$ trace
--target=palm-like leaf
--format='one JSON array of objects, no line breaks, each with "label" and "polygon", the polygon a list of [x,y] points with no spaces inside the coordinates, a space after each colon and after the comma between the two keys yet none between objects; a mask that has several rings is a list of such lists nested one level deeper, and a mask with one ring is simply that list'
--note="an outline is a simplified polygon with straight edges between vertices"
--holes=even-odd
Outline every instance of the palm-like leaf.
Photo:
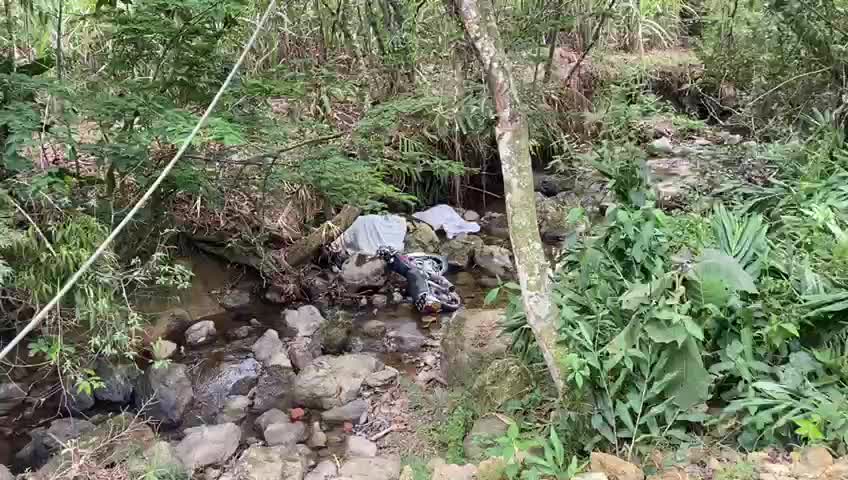
[{"label": "palm-like leaf", "polygon": [[767,256],[769,249],[766,236],[768,228],[760,214],[750,214],[741,219],[730,212],[722,205],[718,205],[715,209],[712,219],[712,227],[719,244],[719,249],[724,253],[734,258],[752,277],[757,278],[763,262]]}]

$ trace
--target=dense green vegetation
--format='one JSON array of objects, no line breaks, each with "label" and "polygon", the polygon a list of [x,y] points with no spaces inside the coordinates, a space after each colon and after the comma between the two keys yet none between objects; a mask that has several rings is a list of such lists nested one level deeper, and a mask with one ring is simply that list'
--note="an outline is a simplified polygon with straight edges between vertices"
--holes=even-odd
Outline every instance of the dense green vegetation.
[{"label": "dense green vegetation", "polygon": [[[578,468],[576,457],[595,445],[627,456],[644,454],[656,446],[685,446],[704,436],[732,441],[741,448],[820,443],[848,454],[848,187],[845,90],[848,3],[842,0],[763,0],[726,2],[708,0],[494,1],[497,17],[527,109],[535,164],[560,172],[599,171],[617,199],[599,220],[577,208],[567,215],[568,224],[586,226],[557,260],[555,297],[570,398],[541,398],[547,387],[541,379],[533,412],[507,412],[525,421],[492,448],[515,452],[541,446],[543,455],[530,462],[537,478],[569,478]],[[88,391],[99,383],[90,366],[97,357],[135,356],[146,320],[133,306],[141,293],[184,288],[191,274],[172,261],[177,235],[213,234],[256,251],[285,244],[349,204],[371,211],[404,210],[441,201],[462,202],[476,189],[498,189],[492,106],[474,56],[440,1],[382,0],[289,1],[279,7],[235,82],[184,158],[134,224],[80,282],[23,350]],[[266,4],[239,0],[147,0],[142,2],[6,0],[0,48],[0,332],[9,338],[81,264],[125,214],[185,138],[220,85]],[[667,119],[680,138],[712,128],[737,131],[759,143],[726,149],[724,162],[736,170],[733,181],[672,211],[657,202],[645,176],[643,146],[656,119]],[[532,366],[542,363],[515,297],[507,321],[513,352]],[[446,423],[445,448],[455,461],[474,412],[462,407]],[[539,421],[539,412],[559,414]],[[268,277],[292,272],[262,271]]]}]

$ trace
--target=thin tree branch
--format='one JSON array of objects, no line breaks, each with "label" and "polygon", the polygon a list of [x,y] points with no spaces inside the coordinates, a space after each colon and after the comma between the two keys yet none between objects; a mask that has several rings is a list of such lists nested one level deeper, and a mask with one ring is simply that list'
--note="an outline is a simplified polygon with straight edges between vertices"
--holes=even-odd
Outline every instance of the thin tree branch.
[{"label": "thin tree branch", "polygon": [[574,74],[580,67],[583,62],[598,40],[602,29],[610,15],[609,14],[615,6],[618,0],[610,0],[606,10],[602,16],[601,19],[595,27],[592,40],[583,52],[578,60],[570,70],[563,83],[567,85]]}]

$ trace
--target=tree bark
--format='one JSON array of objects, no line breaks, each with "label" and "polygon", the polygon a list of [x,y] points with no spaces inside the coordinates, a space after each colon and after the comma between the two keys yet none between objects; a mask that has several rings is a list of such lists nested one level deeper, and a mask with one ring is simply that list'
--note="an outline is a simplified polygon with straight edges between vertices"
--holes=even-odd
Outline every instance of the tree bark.
[{"label": "tree bark", "polygon": [[529,145],[528,127],[514,83],[510,63],[500,43],[498,30],[490,11],[490,0],[452,0],[453,14],[458,16],[484,70],[497,115],[496,135],[503,176],[510,238],[514,254],[525,314],[557,390],[562,396],[565,388],[563,372],[564,350],[557,344],[556,309],[552,302],[549,265],[545,257],[538,229]]},{"label": "tree bark", "polygon": [[286,262],[289,266],[295,267],[303,264],[313,257],[320,247],[333,241],[351,225],[362,212],[359,208],[347,205],[335,216],[307,236],[298,241],[287,249],[285,258]]}]

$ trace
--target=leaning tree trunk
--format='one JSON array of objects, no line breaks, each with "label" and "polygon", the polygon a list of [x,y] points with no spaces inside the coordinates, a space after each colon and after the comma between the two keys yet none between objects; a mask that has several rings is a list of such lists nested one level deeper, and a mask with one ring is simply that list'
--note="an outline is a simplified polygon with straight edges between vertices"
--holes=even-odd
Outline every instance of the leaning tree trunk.
[{"label": "leaning tree trunk", "polygon": [[556,310],[552,302],[549,266],[545,257],[537,225],[537,218],[529,146],[529,137],[527,124],[513,80],[510,63],[500,44],[498,29],[490,12],[490,0],[453,0],[453,12],[461,21],[467,36],[473,45],[484,70],[497,115],[496,134],[503,175],[509,229],[527,321],[532,330],[555,385],[561,395],[564,391],[564,382],[562,372],[563,353],[557,343]]}]

